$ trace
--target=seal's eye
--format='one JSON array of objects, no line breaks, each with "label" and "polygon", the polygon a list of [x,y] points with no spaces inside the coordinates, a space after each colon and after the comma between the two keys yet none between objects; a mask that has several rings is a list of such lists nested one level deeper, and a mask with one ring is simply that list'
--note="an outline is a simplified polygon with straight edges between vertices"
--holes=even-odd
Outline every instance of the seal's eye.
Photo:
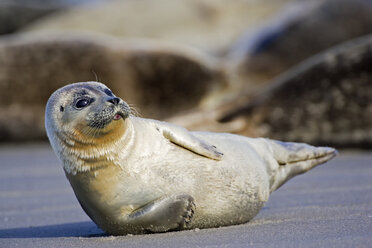
[{"label": "seal's eye", "polygon": [[82,99],[77,100],[75,104],[75,107],[79,109],[83,108],[87,106],[91,103],[90,99],[86,98],[82,98]]}]

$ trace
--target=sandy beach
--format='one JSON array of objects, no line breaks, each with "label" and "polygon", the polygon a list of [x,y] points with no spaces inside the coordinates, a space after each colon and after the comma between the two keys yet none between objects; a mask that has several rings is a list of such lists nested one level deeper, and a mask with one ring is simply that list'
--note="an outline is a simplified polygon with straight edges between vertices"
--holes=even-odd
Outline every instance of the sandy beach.
[{"label": "sandy beach", "polygon": [[329,162],[293,179],[271,195],[266,205],[251,222],[241,225],[211,229],[174,232],[155,234],[114,237],[105,235],[89,218],[80,207],[66,178],[58,160],[47,143],[21,145],[3,144],[0,148],[0,247],[171,247],[366,247],[370,247],[372,239],[372,153],[364,151],[341,151],[338,157]]}]

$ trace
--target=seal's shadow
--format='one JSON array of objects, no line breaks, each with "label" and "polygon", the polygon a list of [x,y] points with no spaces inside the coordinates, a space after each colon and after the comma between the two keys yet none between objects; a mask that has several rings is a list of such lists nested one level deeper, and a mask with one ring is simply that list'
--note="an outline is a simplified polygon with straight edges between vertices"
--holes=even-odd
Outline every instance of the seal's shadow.
[{"label": "seal's shadow", "polygon": [[105,236],[107,235],[92,222],[86,221],[87,222],[68,223],[64,224],[50,225],[34,227],[13,228],[9,229],[0,229],[0,238],[40,238],[63,237],[96,237]]}]

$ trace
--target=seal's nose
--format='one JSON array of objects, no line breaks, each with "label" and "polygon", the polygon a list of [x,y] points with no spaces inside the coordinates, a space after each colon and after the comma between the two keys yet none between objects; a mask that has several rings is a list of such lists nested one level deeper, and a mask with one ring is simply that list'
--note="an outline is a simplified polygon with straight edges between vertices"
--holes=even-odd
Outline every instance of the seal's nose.
[{"label": "seal's nose", "polygon": [[107,100],[107,101],[115,105],[118,105],[120,101],[120,98],[117,97],[113,97]]}]

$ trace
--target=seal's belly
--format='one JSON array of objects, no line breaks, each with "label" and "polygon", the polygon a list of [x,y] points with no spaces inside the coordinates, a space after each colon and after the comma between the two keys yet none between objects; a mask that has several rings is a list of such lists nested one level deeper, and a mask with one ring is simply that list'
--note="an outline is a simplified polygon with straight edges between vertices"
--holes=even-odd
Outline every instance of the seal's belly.
[{"label": "seal's belly", "polygon": [[137,160],[131,171],[137,170],[136,189],[128,190],[128,201],[144,201],[164,195],[190,194],[195,200],[196,209],[191,227],[208,227],[241,223],[246,222],[255,216],[269,197],[269,182],[267,175],[265,162],[251,145],[244,140],[229,142],[229,137],[218,138],[214,137],[202,137],[224,151],[224,159],[220,161],[198,156],[187,150],[171,144],[164,144],[163,152],[151,157],[151,160],[145,158]]},{"label": "seal's belly", "polygon": [[[89,190],[93,190],[87,198],[100,197],[100,201],[94,201],[105,205],[95,206],[90,202],[91,209],[98,209],[94,214],[96,223],[101,221],[96,216],[106,215],[101,218],[106,218],[108,213],[116,213],[118,218],[122,214],[131,212],[157,199],[172,195],[187,194],[193,197],[195,201],[196,209],[190,228],[200,227],[198,228],[221,226],[247,222],[257,214],[269,196],[269,181],[267,177],[265,162],[251,145],[245,139],[229,141],[235,136],[228,137],[222,136],[208,136],[203,138],[224,151],[224,159],[219,161],[196,155],[192,152],[168,142],[155,144],[159,147],[156,153],[151,153],[151,146],[140,145],[141,151],[133,151],[134,156],[123,164],[122,168],[116,167],[115,171],[109,173],[107,169],[104,174],[98,173],[90,182]],[[83,199],[87,197],[86,192],[77,197]],[[82,184],[77,188],[83,188]]]},{"label": "seal's belly", "polygon": [[211,140],[217,147],[224,151],[224,159],[218,162],[214,162],[213,169],[204,174],[203,178],[197,188],[202,188],[203,191],[195,192],[196,198],[202,211],[200,213],[200,219],[197,210],[193,224],[197,226],[201,225],[206,227],[210,226],[235,224],[247,222],[257,214],[269,197],[269,181],[266,169],[266,162],[258,155],[253,147],[246,147],[250,145],[246,143],[233,142],[231,145],[229,140]]}]

